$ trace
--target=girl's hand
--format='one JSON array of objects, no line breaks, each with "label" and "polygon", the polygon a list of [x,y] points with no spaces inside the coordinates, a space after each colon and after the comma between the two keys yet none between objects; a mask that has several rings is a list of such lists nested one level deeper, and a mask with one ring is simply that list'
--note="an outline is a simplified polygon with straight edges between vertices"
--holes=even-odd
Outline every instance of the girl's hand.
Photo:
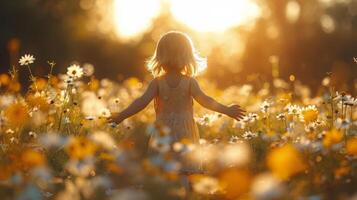
[{"label": "girl's hand", "polygon": [[113,127],[114,127],[121,123],[124,119],[122,119],[120,114],[116,113],[112,113],[111,117],[107,118],[108,123]]},{"label": "girl's hand", "polygon": [[227,109],[226,115],[228,115],[228,116],[237,120],[241,120],[246,115],[244,114],[246,111],[242,109],[239,105],[234,105],[227,107]]}]

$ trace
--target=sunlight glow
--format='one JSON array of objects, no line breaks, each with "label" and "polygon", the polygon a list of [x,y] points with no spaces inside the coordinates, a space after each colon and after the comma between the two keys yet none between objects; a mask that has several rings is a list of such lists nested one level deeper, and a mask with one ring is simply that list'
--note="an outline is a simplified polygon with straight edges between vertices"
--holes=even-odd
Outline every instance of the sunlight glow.
[{"label": "sunlight glow", "polygon": [[114,20],[116,29],[120,36],[125,37],[129,37],[134,36],[144,31],[150,26],[153,19],[155,17],[158,15],[161,7],[161,0],[114,0],[113,6],[114,12]]},{"label": "sunlight glow", "polygon": [[221,32],[229,28],[247,23],[250,20],[254,19],[260,15],[260,10],[258,6],[250,0],[182,0],[170,0],[171,4],[171,8],[172,12],[176,19],[184,23],[193,29],[197,31],[204,32]]},{"label": "sunlight glow", "polygon": [[256,18],[260,15],[260,7],[251,0],[168,0],[114,0],[113,4],[115,23],[116,29],[120,36],[125,37],[132,37],[144,31],[150,26],[153,19],[160,14],[162,2],[169,5],[174,18],[180,22],[199,32],[222,32],[230,28],[248,23]]},{"label": "sunlight glow", "polygon": [[286,6],[285,12],[287,20],[291,23],[295,23],[299,18],[300,17],[300,13],[301,9],[299,3],[296,1],[289,1]]}]

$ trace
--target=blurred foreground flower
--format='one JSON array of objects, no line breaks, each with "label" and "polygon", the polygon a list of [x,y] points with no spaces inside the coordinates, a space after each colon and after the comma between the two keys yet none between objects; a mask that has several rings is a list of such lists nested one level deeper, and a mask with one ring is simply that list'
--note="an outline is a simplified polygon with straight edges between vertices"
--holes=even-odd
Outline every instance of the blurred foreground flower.
[{"label": "blurred foreground flower", "polygon": [[328,148],[333,145],[338,143],[342,141],[343,137],[343,134],[338,130],[334,128],[331,130],[326,132],[323,140],[323,145]]},{"label": "blurred foreground flower", "polygon": [[45,163],[45,158],[43,154],[39,152],[29,149],[25,151],[24,152],[21,157],[21,159],[25,167],[30,168],[44,165]]},{"label": "blurred foreground flower", "polygon": [[113,139],[108,133],[100,131],[91,134],[90,139],[91,139],[97,144],[103,147],[104,149],[111,150],[116,147],[115,145],[115,141]]},{"label": "blurred foreground flower", "polygon": [[250,150],[248,145],[244,143],[236,143],[238,144],[233,144],[227,145],[224,147],[222,153],[221,151],[221,156],[218,156],[219,161],[225,166],[231,167],[235,166],[239,166],[240,167],[248,164],[250,160],[251,154]]},{"label": "blurred foreground flower", "polygon": [[220,187],[219,182],[216,178],[207,176],[199,175],[194,175],[190,177],[190,178],[193,183],[193,188],[195,192],[202,194],[213,194],[219,191]]},{"label": "blurred foreground flower", "polygon": [[111,199],[114,200],[148,200],[149,198],[148,196],[144,191],[135,189],[133,188],[125,188],[123,189],[119,189],[121,190],[114,191],[113,196]]},{"label": "blurred foreground flower", "polygon": [[357,156],[357,138],[353,138],[349,140],[348,140],[346,145],[346,149],[347,153],[352,155]]},{"label": "blurred foreground flower", "polygon": [[65,148],[66,151],[69,156],[73,159],[81,159],[85,158],[89,156],[93,156],[96,150],[96,146],[93,142],[86,138],[82,137],[72,137],[69,142],[69,143]]},{"label": "blurred foreground flower", "polygon": [[273,199],[277,199],[283,193],[284,189],[282,184],[281,181],[271,174],[269,173],[265,173],[267,174],[263,174],[256,176],[252,184],[252,189],[251,191],[253,196],[258,200]]},{"label": "blurred foreground flower", "polygon": [[220,182],[222,189],[223,192],[228,199],[237,199],[239,196],[244,194],[248,192],[250,188],[251,182],[251,176],[249,172],[245,170],[236,169],[232,168],[233,169],[228,169],[222,172],[222,173],[219,177]]},{"label": "blurred foreground flower", "polygon": [[30,116],[29,117],[29,112],[28,108],[25,104],[21,103],[15,103],[11,105],[5,110],[5,116],[7,120],[7,121],[10,125],[18,127],[19,126],[25,125],[25,123],[27,123]]},{"label": "blurred foreground flower", "polygon": [[306,167],[303,161],[302,155],[290,144],[288,144],[281,147],[275,148],[270,151],[267,157],[267,164],[271,171],[278,177],[284,180],[288,179],[292,176],[298,173],[303,171]]}]

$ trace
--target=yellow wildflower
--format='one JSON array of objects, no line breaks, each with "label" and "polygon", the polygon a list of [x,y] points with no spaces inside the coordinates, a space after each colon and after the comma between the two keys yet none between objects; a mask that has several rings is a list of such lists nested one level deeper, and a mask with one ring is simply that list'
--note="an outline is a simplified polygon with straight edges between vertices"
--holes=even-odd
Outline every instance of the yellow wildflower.
[{"label": "yellow wildflower", "polygon": [[35,81],[30,87],[34,89],[37,88],[38,91],[42,91],[42,90],[46,89],[47,85],[47,80],[46,80],[42,78],[39,78],[35,80]]},{"label": "yellow wildflower", "polygon": [[116,174],[123,174],[124,170],[116,164],[112,163],[109,163],[106,165],[106,169],[110,172]]},{"label": "yellow wildflower", "polygon": [[24,151],[21,156],[21,159],[26,168],[30,168],[44,165],[45,163],[45,158],[43,154],[39,152],[29,149],[25,151]]},{"label": "yellow wildflower", "polygon": [[347,153],[353,155],[357,156],[357,138],[354,138],[350,139],[347,141],[346,148]]},{"label": "yellow wildflower", "polygon": [[51,76],[50,81],[49,81],[51,86],[55,88],[58,88],[58,85],[60,81],[59,81],[58,77],[54,76]]},{"label": "yellow wildflower", "polygon": [[301,115],[306,124],[313,122],[317,120],[318,115],[318,111],[316,107],[316,106],[311,105],[307,107],[306,107],[301,110]]},{"label": "yellow wildflower", "polygon": [[343,135],[340,131],[336,129],[333,129],[329,131],[325,134],[325,136],[323,140],[323,145],[328,148],[329,147],[340,142],[341,142],[342,138],[343,140]]},{"label": "yellow wildflower", "polygon": [[46,98],[41,96],[36,96],[32,94],[29,94],[26,99],[28,103],[31,107],[36,107],[42,110],[48,110],[49,106],[48,102]]},{"label": "yellow wildflower", "polygon": [[27,106],[21,103],[15,103],[11,105],[5,110],[5,116],[11,126],[19,126],[23,125],[28,121],[29,117],[29,112]]},{"label": "yellow wildflower", "polygon": [[4,86],[2,85],[6,86],[10,83],[10,79],[9,75],[5,74],[0,74],[0,86]]},{"label": "yellow wildflower", "polygon": [[228,199],[235,199],[239,197],[239,196],[248,192],[250,188],[251,184],[251,177],[248,171],[244,170],[236,169],[229,169],[225,171],[219,176],[220,184],[225,194]]},{"label": "yellow wildflower", "polygon": [[98,157],[100,158],[98,159],[109,161],[115,161],[115,157],[112,155],[108,153],[103,152],[101,153],[100,153]]},{"label": "yellow wildflower", "polygon": [[11,81],[9,85],[8,86],[9,91],[14,92],[19,92],[21,88],[21,84],[17,81]]},{"label": "yellow wildflower", "polygon": [[285,105],[291,102],[292,98],[292,94],[290,93],[283,92],[278,94],[277,93],[277,98],[279,101],[281,103]]},{"label": "yellow wildflower", "polygon": [[97,149],[95,144],[88,139],[83,137],[73,137],[65,148],[65,150],[69,156],[73,159],[82,159],[86,157],[92,156],[95,153],[96,149]]},{"label": "yellow wildflower", "polygon": [[305,165],[303,161],[303,159],[301,155],[291,144],[284,145],[286,146],[276,148],[270,151],[270,152],[267,157],[267,164],[270,169],[276,176],[284,180],[285,180],[294,175],[304,170],[305,169]]},{"label": "yellow wildflower", "polygon": [[339,179],[349,174],[351,170],[351,166],[350,168],[349,163],[347,160],[342,160],[339,167],[335,169],[334,173],[335,179]]},{"label": "yellow wildflower", "polygon": [[98,89],[100,85],[99,80],[93,77],[91,77],[91,79],[89,83],[88,84],[88,89],[92,91],[94,91],[98,90]]},{"label": "yellow wildflower", "polygon": [[129,78],[125,81],[129,86],[134,86],[138,84],[139,83],[141,82],[136,78],[135,77],[131,77]]},{"label": "yellow wildflower", "polygon": [[1,170],[0,177],[0,181],[2,181],[6,180],[10,177],[12,173],[11,166],[7,165],[0,165],[0,172]]}]

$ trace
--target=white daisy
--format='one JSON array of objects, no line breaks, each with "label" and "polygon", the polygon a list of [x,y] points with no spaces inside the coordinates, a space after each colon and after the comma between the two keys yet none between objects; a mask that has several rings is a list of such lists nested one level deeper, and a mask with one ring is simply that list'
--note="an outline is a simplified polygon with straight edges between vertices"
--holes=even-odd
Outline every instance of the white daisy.
[{"label": "white daisy", "polygon": [[347,99],[346,100],[345,104],[349,106],[356,106],[357,104],[357,98],[353,98],[353,97],[349,95]]},{"label": "white daisy", "polygon": [[19,63],[21,66],[28,65],[33,63],[35,59],[33,55],[27,54],[26,54],[20,58]]},{"label": "white daisy", "polygon": [[338,93],[340,92],[336,91],[336,96],[334,98],[335,101],[341,101],[346,102],[351,96],[352,95],[348,95],[344,92]]},{"label": "white daisy", "polygon": [[95,117],[93,116],[86,116],[85,119],[91,121],[95,119]]},{"label": "white daisy", "polygon": [[285,113],[281,113],[279,114],[275,117],[279,120],[285,120],[286,116],[285,117]]},{"label": "white daisy", "polygon": [[111,113],[109,109],[105,108],[104,107],[101,111],[101,116],[105,118],[107,118],[111,116]]},{"label": "white daisy", "polygon": [[229,141],[230,144],[234,144],[239,142],[240,141],[238,136],[231,136],[230,140]]},{"label": "white daisy", "polygon": [[218,119],[218,116],[215,114],[206,114],[200,118],[197,119],[197,123],[204,126],[209,126]]},{"label": "white daisy", "polygon": [[255,113],[248,113],[245,117],[244,115],[242,122],[247,123],[253,123],[259,119],[259,115]]},{"label": "white daisy", "polygon": [[14,132],[15,131],[11,129],[7,129],[5,132],[8,134],[13,134]]},{"label": "white daisy", "polygon": [[37,134],[35,132],[31,131],[28,133],[30,137],[36,138],[37,136]]},{"label": "white daisy", "polygon": [[83,69],[78,65],[74,64],[70,66],[67,69],[67,75],[72,78],[74,79],[78,79],[82,77],[84,72],[83,73]]},{"label": "white daisy", "polygon": [[261,110],[263,113],[267,113],[269,108],[270,108],[271,104],[267,101],[265,100],[260,106]]},{"label": "white daisy", "polygon": [[310,123],[304,126],[306,127],[304,128],[305,130],[305,132],[314,132],[316,130],[317,126],[317,124],[313,122],[311,123]]},{"label": "white daisy", "polygon": [[337,119],[335,122],[335,127],[337,127],[339,129],[347,129],[349,128],[351,124],[350,120],[346,119],[338,118]]},{"label": "white daisy", "polygon": [[288,105],[287,110],[288,110],[288,114],[291,115],[299,115],[301,112],[301,108],[297,105]]},{"label": "white daisy", "polygon": [[242,136],[244,139],[249,140],[254,138],[258,136],[258,134],[256,133],[254,133],[250,131],[246,131]]}]

